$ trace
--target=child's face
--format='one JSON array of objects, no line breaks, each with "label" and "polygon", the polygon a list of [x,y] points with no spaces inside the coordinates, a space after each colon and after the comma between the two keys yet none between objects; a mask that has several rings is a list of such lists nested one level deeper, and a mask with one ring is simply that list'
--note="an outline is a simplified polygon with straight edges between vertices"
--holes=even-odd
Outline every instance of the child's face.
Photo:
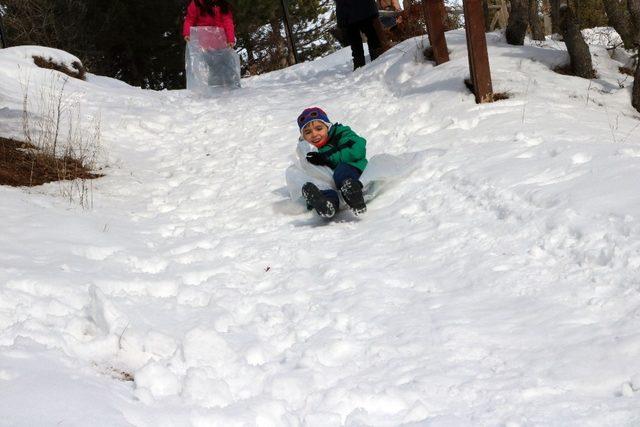
[{"label": "child's face", "polygon": [[302,135],[304,139],[312,145],[316,146],[328,138],[328,131],[329,129],[326,124],[320,121],[314,121],[309,123],[303,128]]}]

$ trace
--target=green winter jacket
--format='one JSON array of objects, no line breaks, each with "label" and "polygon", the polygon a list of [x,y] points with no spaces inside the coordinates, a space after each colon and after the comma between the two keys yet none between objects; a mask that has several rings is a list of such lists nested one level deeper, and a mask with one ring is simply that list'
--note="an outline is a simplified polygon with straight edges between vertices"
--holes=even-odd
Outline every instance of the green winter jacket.
[{"label": "green winter jacket", "polygon": [[329,161],[331,169],[335,169],[339,163],[348,163],[363,172],[368,162],[366,158],[366,140],[355,133],[347,126],[335,122],[329,130],[329,139],[327,143],[318,150],[321,154],[325,155]]}]

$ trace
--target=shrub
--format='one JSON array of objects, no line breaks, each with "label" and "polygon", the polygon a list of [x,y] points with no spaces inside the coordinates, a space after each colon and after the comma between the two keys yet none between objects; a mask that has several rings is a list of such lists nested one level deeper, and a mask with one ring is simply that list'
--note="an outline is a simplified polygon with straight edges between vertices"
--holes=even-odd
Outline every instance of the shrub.
[{"label": "shrub", "polygon": [[77,202],[83,207],[91,207],[90,180],[103,175],[95,173],[100,147],[100,118],[91,118],[88,123],[83,123],[78,100],[66,96],[64,89],[70,77],[51,72],[51,80],[42,84],[38,89],[39,93],[31,94],[27,82],[23,87],[24,95],[23,100],[22,123],[24,135],[24,141],[2,139],[3,159],[7,172],[0,183],[30,187],[48,182],[56,181],[60,182],[60,194],[71,202]]}]

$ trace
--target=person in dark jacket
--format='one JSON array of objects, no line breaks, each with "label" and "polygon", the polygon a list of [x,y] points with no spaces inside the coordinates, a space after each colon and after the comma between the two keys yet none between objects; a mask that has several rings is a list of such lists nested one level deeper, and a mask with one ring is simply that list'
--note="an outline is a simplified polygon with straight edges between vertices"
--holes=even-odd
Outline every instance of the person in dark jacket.
[{"label": "person in dark jacket", "polygon": [[[306,154],[306,161],[314,165],[329,167],[333,172],[333,179],[343,198],[356,215],[366,212],[366,206],[362,192],[363,186],[359,179],[368,162],[366,158],[366,140],[358,135],[347,126],[337,123],[331,123],[326,113],[318,107],[312,107],[304,110],[299,116],[297,120],[302,139],[317,148],[317,151],[312,151]],[[314,183],[308,182],[302,186],[302,194],[306,201],[309,209],[314,209],[322,217],[331,219],[339,209],[339,196],[337,190],[320,190]]]},{"label": "person in dark jacket", "polygon": [[380,54],[383,48],[380,36],[376,30],[375,21],[379,19],[379,14],[377,5],[375,0],[336,0],[336,14],[338,27],[340,27],[345,34],[352,51],[354,70],[365,65],[365,60],[361,32],[366,34],[371,60],[375,60]]}]

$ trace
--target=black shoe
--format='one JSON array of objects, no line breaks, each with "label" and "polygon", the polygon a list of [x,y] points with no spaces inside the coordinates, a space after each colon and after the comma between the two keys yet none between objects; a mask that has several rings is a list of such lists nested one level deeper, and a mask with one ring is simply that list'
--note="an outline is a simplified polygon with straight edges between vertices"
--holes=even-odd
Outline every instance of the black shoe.
[{"label": "black shoe", "polygon": [[320,217],[327,218],[332,218],[336,212],[336,208],[333,202],[326,198],[326,196],[319,190],[317,186],[310,182],[308,182],[302,186],[302,194],[306,201],[308,206],[314,209]]},{"label": "black shoe", "polygon": [[357,215],[366,212],[366,205],[363,196],[362,189],[363,187],[361,182],[357,180],[352,179],[348,179],[344,181],[340,190],[345,201],[350,207],[356,216]]}]

